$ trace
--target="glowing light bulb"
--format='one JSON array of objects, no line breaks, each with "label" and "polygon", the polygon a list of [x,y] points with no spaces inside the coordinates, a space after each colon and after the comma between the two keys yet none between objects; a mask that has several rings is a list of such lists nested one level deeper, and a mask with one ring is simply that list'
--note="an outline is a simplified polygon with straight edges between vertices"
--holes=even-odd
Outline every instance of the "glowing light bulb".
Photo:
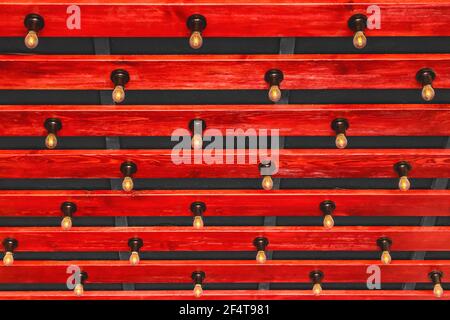
[{"label": "glowing light bulb", "polygon": [[346,148],[348,141],[344,133],[339,133],[336,137],[335,144],[337,148],[341,149]]},{"label": "glowing light bulb", "polygon": [[332,216],[333,215],[325,215],[323,221],[323,226],[328,229],[332,228],[334,225],[334,220]]},{"label": "glowing light bulb", "polygon": [[427,101],[431,101],[435,96],[435,92],[431,84],[426,84],[428,85],[423,86],[422,92],[422,96],[423,100]]},{"label": "glowing light bulb", "polygon": [[69,230],[72,226],[72,220],[70,216],[66,216],[62,219],[61,224],[61,226],[63,230]]},{"label": "glowing light bulb", "polygon": [[278,102],[281,98],[281,91],[278,85],[272,85],[269,90],[268,94],[269,100],[273,102]]},{"label": "glowing light bulb", "polygon": [[7,251],[4,256],[3,260],[3,264],[6,266],[10,266],[14,263],[14,259],[13,254],[12,252]]},{"label": "glowing light bulb", "polygon": [[36,48],[39,42],[38,36],[36,32],[32,30],[30,30],[27,34],[24,40],[25,45],[27,48],[32,49]]},{"label": "glowing light bulb", "polygon": [[390,254],[389,251],[383,251],[381,257],[381,262],[384,264],[390,264],[392,259]]},{"label": "glowing light bulb", "polygon": [[264,190],[272,190],[273,186],[273,181],[271,177],[272,176],[264,176],[263,180],[262,181],[262,186]]},{"label": "glowing light bulb", "polygon": [[363,31],[357,31],[354,36],[353,40],[353,44],[355,48],[359,49],[363,49],[366,45],[367,43],[367,39]]},{"label": "glowing light bulb", "polygon": [[266,257],[265,251],[260,250],[260,251],[257,252],[256,259],[257,262],[262,264],[266,262],[267,258]]},{"label": "glowing light bulb", "polygon": [[191,142],[192,148],[198,150],[198,149],[202,149],[203,143],[202,135],[197,133],[193,135]]},{"label": "glowing light bulb", "polygon": [[203,294],[203,292],[202,285],[200,284],[196,284],[194,287],[194,288],[193,292],[195,297],[198,298]]},{"label": "glowing light bulb", "polygon": [[123,179],[123,181],[122,186],[123,190],[128,192],[133,190],[134,186],[134,185],[133,181],[131,177],[128,176]]},{"label": "glowing light bulb", "polygon": [[137,265],[140,261],[139,253],[137,251],[133,251],[130,256],[129,260],[131,265]]},{"label": "glowing light bulb", "polygon": [[79,283],[75,285],[74,292],[76,296],[82,296],[84,293],[84,289],[83,284]]},{"label": "glowing light bulb", "polygon": [[189,44],[192,49],[197,49],[201,48],[203,43],[203,39],[201,33],[198,31],[194,31],[191,35],[189,40]]},{"label": "glowing light bulb", "polygon": [[313,289],[312,290],[313,294],[317,296],[321,294],[322,292],[322,288],[320,283],[317,283],[313,285]]},{"label": "glowing light bulb", "polygon": [[438,284],[435,284],[433,289],[433,293],[435,296],[435,297],[439,298],[443,296],[444,292],[443,288],[442,288],[441,284],[437,283]]},{"label": "glowing light bulb", "polygon": [[202,216],[196,216],[194,217],[193,226],[194,228],[199,229],[203,227],[204,226],[204,222],[203,221]]},{"label": "glowing light bulb", "polygon": [[54,149],[57,145],[57,138],[55,134],[51,133],[49,133],[46,138],[45,140],[45,144],[48,149]]},{"label": "glowing light bulb", "polygon": [[404,176],[400,177],[398,186],[401,191],[406,191],[410,189],[410,182],[407,176]]},{"label": "glowing light bulb", "polygon": [[120,103],[124,101],[125,97],[125,91],[123,86],[119,85],[116,85],[112,93],[112,98],[115,103]]}]

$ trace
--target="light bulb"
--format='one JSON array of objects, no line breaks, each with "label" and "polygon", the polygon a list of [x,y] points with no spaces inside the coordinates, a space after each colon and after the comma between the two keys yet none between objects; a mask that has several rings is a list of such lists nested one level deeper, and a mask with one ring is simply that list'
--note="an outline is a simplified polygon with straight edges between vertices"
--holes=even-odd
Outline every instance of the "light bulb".
[{"label": "light bulb", "polygon": [[272,190],[273,186],[273,181],[271,177],[272,176],[264,176],[263,180],[262,181],[262,186],[264,190]]},{"label": "light bulb", "polygon": [[281,98],[281,91],[278,85],[272,85],[269,90],[268,95],[270,101],[274,102],[278,102]]},{"label": "light bulb", "polygon": [[381,256],[381,260],[383,264],[390,264],[392,259],[390,254],[389,251],[383,251]]},{"label": "light bulb", "polygon": [[26,47],[30,49],[32,49],[36,48],[39,42],[38,36],[36,32],[32,30],[30,30],[27,34],[24,41]]},{"label": "light bulb", "polygon": [[203,227],[204,226],[204,222],[203,221],[202,216],[196,216],[194,217],[193,226],[194,228],[199,229]]},{"label": "light bulb", "polygon": [[435,296],[435,297],[439,298],[443,296],[444,292],[443,288],[442,288],[441,284],[437,283],[438,284],[435,284],[433,289],[433,293]]},{"label": "light bulb", "polygon": [[195,297],[198,298],[202,295],[203,291],[202,286],[201,284],[196,284],[194,287],[194,288],[193,292]]},{"label": "light bulb", "polygon": [[367,39],[363,31],[357,31],[354,36],[353,40],[353,44],[355,48],[359,49],[363,49],[366,45],[367,43]]},{"label": "light bulb", "polygon": [[197,49],[201,48],[203,43],[203,39],[201,33],[198,31],[194,31],[191,35],[189,41],[190,47],[193,49]]},{"label": "light bulb", "polygon": [[335,144],[337,148],[342,149],[346,147],[348,142],[346,137],[344,133],[338,133],[335,140]]},{"label": "light bulb", "polygon": [[426,84],[428,85],[423,86],[422,92],[422,96],[423,100],[427,101],[431,101],[435,96],[435,92],[431,84]]},{"label": "light bulb", "polygon": [[407,176],[404,176],[400,177],[398,186],[401,191],[406,191],[410,189],[410,182]]},{"label": "light bulb", "polygon": [[257,262],[262,264],[265,263],[267,258],[266,257],[265,251],[260,250],[260,251],[257,252],[256,259]]},{"label": "light bulb", "polygon": [[325,215],[323,221],[323,226],[328,229],[332,228],[334,225],[334,220],[332,216],[333,215]]},{"label": "light bulb", "polygon": [[140,261],[139,253],[137,251],[133,251],[130,256],[129,260],[131,265],[137,265]]},{"label": "light bulb", "polygon": [[14,260],[13,253],[9,251],[7,251],[4,256],[3,260],[3,264],[6,266],[11,266],[14,262]]},{"label": "light bulb", "polygon": [[125,97],[125,91],[123,86],[119,85],[116,85],[112,93],[112,98],[115,103],[120,103],[124,101]]},{"label": "light bulb", "polygon": [[49,133],[46,138],[45,140],[45,144],[48,149],[54,149],[57,145],[57,138],[55,134],[53,133]]},{"label": "light bulb", "polygon": [[61,226],[63,230],[69,230],[72,226],[72,220],[70,216],[66,216],[62,219],[61,224]]},{"label": "light bulb", "polygon": [[321,284],[319,283],[317,283],[313,285],[313,289],[312,290],[313,294],[317,296],[321,294],[322,290]]},{"label": "light bulb", "polygon": [[198,149],[202,149],[203,143],[202,135],[197,133],[193,135],[191,142],[192,148],[198,150]]},{"label": "light bulb", "polygon": [[134,186],[133,179],[130,177],[128,176],[123,179],[123,181],[122,186],[123,190],[128,192],[133,190]]},{"label": "light bulb", "polygon": [[74,292],[76,296],[82,296],[84,293],[84,289],[83,284],[79,283],[75,285]]}]

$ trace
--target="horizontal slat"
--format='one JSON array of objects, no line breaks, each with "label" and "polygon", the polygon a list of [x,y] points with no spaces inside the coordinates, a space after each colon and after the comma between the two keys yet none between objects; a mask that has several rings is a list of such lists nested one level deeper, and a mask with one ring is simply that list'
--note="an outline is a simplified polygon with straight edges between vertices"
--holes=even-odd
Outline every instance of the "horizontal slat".
[{"label": "horizontal slat", "polygon": [[333,200],[336,204],[335,216],[450,216],[450,190],[411,190],[407,192],[396,190],[274,190],[270,192],[262,190],[230,190],[136,191],[130,195],[121,191],[42,191],[38,190],[18,191],[9,191],[1,190],[0,195],[0,216],[61,216],[60,205],[67,200],[73,202],[78,206],[74,217],[83,216],[192,216],[190,209],[191,202],[201,201],[206,204],[205,216],[322,216],[319,205],[323,200]]},{"label": "horizontal slat", "polygon": [[[77,105],[3,105],[0,109],[0,116],[8,121],[0,122],[0,136],[45,136],[46,132],[43,123],[48,118],[60,118],[64,127],[57,134],[61,136],[170,136],[176,128],[188,129],[189,122],[193,119],[203,119],[207,125],[206,136],[209,129],[220,130],[224,135],[229,130],[241,129],[245,131],[250,130],[278,129],[281,136],[334,136],[335,132],[331,128],[331,122],[337,118],[346,118],[351,125],[347,132],[347,136],[450,136],[450,105],[434,105],[430,104],[418,105],[353,105],[191,105],[146,105],[125,106]],[[251,136],[252,130],[245,133]]]},{"label": "horizontal slat", "polygon": [[0,55],[0,89],[63,89],[112,90],[113,85],[110,79],[111,72],[118,68],[125,68],[130,74],[130,81],[126,87],[131,90],[198,89],[267,89],[268,85],[263,78],[269,69],[276,68],[283,71],[284,77],[281,87],[287,89],[407,89],[416,88],[419,96],[421,86],[416,79],[416,73],[423,67],[433,68],[437,75],[432,85],[436,88],[450,88],[450,54],[344,54],[338,55],[322,54],[305,55],[165,55],[92,56],[88,55]]},{"label": "horizontal slat", "polygon": [[263,236],[268,238],[270,243],[266,250],[288,250],[357,251],[361,250],[372,251],[380,250],[376,243],[377,239],[386,236],[393,240],[392,251],[450,251],[450,227],[335,227],[330,230],[320,227],[205,227],[201,229],[190,227],[79,227],[64,231],[57,227],[1,227],[0,232],[0,239],[11,237],[19,240],[19,245],[16,251],[42,251],[46,252],[65,251],[79,251],[83,252],[100,251],[129,251],[128,240],[133,237],[140,237],[144,242],[143,251],[255,251],[253,241],[256,237]]},{"label": "horizontal slat", "polygon": [[[82,36],[121,37],[157,37],[164,36],[187,37],[186,19],[193,13],[200,13],[207,17],[208,23],[204,37],[215,37],[308,36],[350,36],[351,32],[347,26],[348,17],[356,13],[366,13],[369,6],[374,3],[381,9],[382,27],[376,30],[368,30],[368,36],[448,36],[450,28],[450,9],[448,1],[437,1],[433,0],[404,2],[400,0],[366,1],[354,1],[350,6],[346,0],[333,1],[315,0],[280,1],[266,0],[248,1],[240,0],[226,1],[197,0],[188,2],[179,0],[165,1],[123,1],[112,3],[106,0],[83,0],[75,2],[81,9],[81,29],[68,29],[66,19],[71,15],[66,12],[70,3],[59,0],[41,2],[8,0],[0,4],[0,18],[3,23],[0,36],[23,36],[24,32],[23,20],[26,14],[36,12],[44,16],[46,24],[41,36],[61,36],[78,37]],[[438,19],[425,19],[430,17],[441,17]],[[125,14],[128,19],[121,19]]]},{"label": "horizontal slat", "polygon": [[[320,296],[314,296],[310,290],[204,290],[201,298],[194,298],[192,290],[148,291],[139,290],[137,291],[89,291],[87,289],[82,297],[75,296],[73,292],[67,291],[0,291],[0,300],[435,300],[432,290],[324,290]],[[439,299],[444,300],[450,299],[450,294],[445,294]]]},{"label": "horizontal slat", "polygon": [[[371,260],[336,261],[332,260],[313,261],[309,260],[303,261],[268,261],[264,264],[260,264],[255,261],[231,261],[227,260],[215,261],[142,261],[137,265],[133,266],[127,261],[16,261],[12,268],[0,268],[0,283],[66,283],[68,276],[67,268],[72,265],[88,273],[88,283],[192,283],[192,272],[201,270],[207,275],[203,283],[246,283],[273,282],[278,283],[295,282],[310,283],[309,272],[320,269],[324,274],[323,283],[366,283],[368,276],[374,273],[371,268],[379,266],[382,283],[393,283],[416,282],[431,283],[429,276],[430,271],[438,270],[446,274],[450,273],[450,261],[395,261],[389,265],[382,265],[379,260],[375,261]],[[443,277],[442,281],[450,281],[450,277]]]},{"label": "horizontal slat", "polygon": [[[0,151],[0,178],[121,178],[120,165],[125,161],[134,161],[138,168],[135,178],[259,178],[261,173],[258,163],[268,159],[265,150],[239,150],[235,151],[243,163],[237,163],[236,157],[233,164],[227,164],[226,150],[215,150],[213,154],[207,153],[202,157],[202,149],[192,153],[188,148],[187,161],[183,161],[181,150],[176,150],[172,158],[172,150],[34,150]],[[427,178],[450,177],[450,149],[355,149],[349,150],[327,149],[291,149],[272,151],[272,161],[279,170],[274,176],[296,178],[346,178],[355,177],[378,178],[394,178],[399,177],[392,167],[399,161],[407,161],[414,167],[408,176],[415,178]],[[274,152],[279,153],[279,160],[275,157]],[[223,163],[209,164],[214,161]],[[174,160],[185,163],[174,163]]]}]

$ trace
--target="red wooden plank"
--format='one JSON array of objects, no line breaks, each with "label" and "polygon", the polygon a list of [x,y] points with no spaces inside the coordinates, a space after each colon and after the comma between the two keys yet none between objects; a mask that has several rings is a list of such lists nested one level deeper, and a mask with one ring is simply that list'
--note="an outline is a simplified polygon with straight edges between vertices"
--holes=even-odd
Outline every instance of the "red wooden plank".
[{"label": "red wooden plank", "polygon": [[[325,290],[318,296],[313,295],[310,290],[204,290],[201,298],[194,298],[192,290],[144,291],[145,290],[132,291],[91,291],[85,290],[84,295],[80,297],[69,291],[0,291],[0,300],[436,300],[433,294],[432,290]],[[439,300],[450,300],[450,294],[444,294]]]},{"label": "red wooden plank", "polygon": [[[138,178],[252,178],[259,178],[261,173],[258,164],[269,158],[264,150],[238,150],[234,152],[246,163],[240,163],[226,164],[226,150],[215,150],[212,156],[207,153],[202,156],[201,149],[194,152],[186,150],[187,160],[180,164],[173,163],[172,150],[164,150],[9,150],[0,150],[0,178],[113,178],[122,177],[120,166],[123,161],[134,161],[139,169],[134,176]],[[278,171],[274,176],[296,178],[340,178],[349,177],[384,178],[398,178],[392,166],[399,161],[407,161],[414,167],[408,176],[415,178],[425,178],[450,177],[450,149],[354,149],[348,150],[326,149],[290,149],[288,150],[274,150],[270,156]],[[175,150],[174,159],[181,162],[180,153]],[[210,165],[211,159],[224,162]],[[276,153],[280,153],[277,161]]]},{"label": "red wooden plank", "polygon": [[450,54],[316,54],[302,55],[138,55],[118,56],[111,55],[103,56],[81,55],[0,55],[0,89],[61,89],[112,90],[113,86],[110,75],[113,70],[120,68],[126,69],[130,75],[130,81],[126,87],[131,90],[198,89],[269,89],[263,77],[267,71],[274,68],[282,70],[285,76],[280,88],[292,89],[417,89],[419,96],[421,87],[416,78],[416,72],[425,67],[432,68],[436,73],[436,79],[433,83],[434,88],[450,88],[450,63]]},{"label": "red wooden plank", "polygon": [[[77,266],[89,275],[87,283],[192,283],[191,273],[200,270],[206,273],[205,283],[245,283],[274,282],[278,283],[295,282],[310,283],[309,273],[314,270],[320,270],[325,274],[323,283],[366,283],[368,277],[374,273],[372,269],[375,265],[380,268],[382,283],[422,282],[431,283],[428,273],[438,270],[446,274],[450,274],[450,261],[443,260],[437,261],[394,261],[388,265],[384,265],[378,260],[358,260],[342,261],[326,260],[284,261],[280,260],[268,261],[264,264],[246,260],[242,261],[223,260],[203,261],[142,261],[137,265],[132,265],[127,261],[16,261],[12,268],[0,268],[0,283],[65,283],[70,274],[66,271],[69,266]],[[450,282],[450,277],[443,277],[442,282]]]},{"label": "red wooden plank", "polygon": [[73,217],[92,216],[192,216],[190,208],[191,202],[202,201],[208,206],[203,216],[322,216],[319,205],[323,200],[333,200],[336,204],[335,216],[450,216],[450,190],[410,190],[406,192],[395,190],[274,190],[270,192],[263,190],[210,190],[156,191],[150,190],[134,192],[130,195],[121,191],[42,191],[38,190],[18,191],[11,191],[1,190],[0,195],[0,216],[61,216],[60,205],[66,201],[74,202],[77,206],[77,211]]},{"label": "red wooden plank", "polygon": [[[189,2],[178,0],[149,0],[136,2],[131,0],[112,3],[107,0],[81,0],[76,2],[81,12],[81,25],[79,29],[68,29],[66,21],[72,12],[66,13],[71,4],[60,0],[54,0],[42,2],[30,0],[3,0],[0,5],[0,18],[2,22],[1,36],[23,36],[25,32],[23,21],[24,17],[31,12],[38,13],[45,18],[46,24],[41,36],[88,37],[98,36],[103,37],[159,37],[163,36],[176,37],[188,37],[188,31],[186,27],[186,20],[192,13],[200,13],[207,17],[208,25],[204,32],[205,37],[251,37],[276,36],[350,36],[351,32],[347,26],[347,19],[355,13],[366,13],[370,4],[377,4],[381,11],[382,28],[367,31],[367,36],[448,36],[450,28],[450,8],[447,0],[442,1],[430,0],[420,1],[382,0],[356,1],[349,4],[348,0],[328,1],[323,0],[291,1],[256,0],[251,2],[242,0],[198,0]],[[430,17],[441,17],[438,19],[430,19]],[[128,19],[121,19],[125,14]]]},{"label": "red wooden plank", "polygon": [[187,227],[91,227],[73,228],[69,231],[63,231],[58,227],[2,227],[0,231],[0,240],[8,237],[17,239],[20,243],[15,251],[42,251],[46,252],[67,251],[129,251],[128,240],[133,237],[140,237],[144,242],[143,251],[207,251],[212,250],[225,251],[255,251],[253,240],[259,236],[267,237],[270,242],[267,250],[314,250],[331,251],[335,250],[344,251],[379,251],[376,241],[381,237],[389,237],[393,240],[392,251],[450,251],[450,227],[335,227],[331,230],[320,227],[206,227],[199,229]]},{"label": "red wooden plank", "polygon": [[[450,136],[450,105],[436,104],[412,105],[399,104],[389,105],[260,105],[147,105],[118,105],[114,106],[84,105],[1,105],[0,116],[8,121],[0,122],[0,136],[45,136],[47,132],[43,125],[46,118],[60,118],[64,127],[58,132],[58,136],[170,136],[176,128],[188,129],[189,122],[193,119],[203,119],[207,125],[205,136],[209,129],[219,130],[224,136],[228,130],[242,129],[244,131],[250,130],[278,129],[281,136],[332,136],[336,134],[331,128],[331,122],[337,118],[346,118],[351,125],[347,132],[347,136]],[[256,133],[248,131],[248,135]]]}]

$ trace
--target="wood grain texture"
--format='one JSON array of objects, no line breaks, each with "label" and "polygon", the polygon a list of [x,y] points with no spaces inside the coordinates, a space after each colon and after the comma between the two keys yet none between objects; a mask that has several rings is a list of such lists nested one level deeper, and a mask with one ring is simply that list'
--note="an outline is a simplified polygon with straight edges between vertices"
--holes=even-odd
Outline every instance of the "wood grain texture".
[{"label": "wood grain texture", "polygon": [[123,161],[134,161],[139,169],[134,176],[138,178],[257,178],[262,177],[258,163],[270,159],[279,171],[273,176],[289,178],[399,178],[392,166],[399,161],[407,161],[414,167],[408,176],[415,178],[450,178],[450,149],[302,149],[272,150],[237,150],[229,158],[233,164],[227,164],[227,153],[234,150],[215,150],[203,153],[199,149],[192,153],[190,148],[183,153],[179,150],[164,150],[30,150],[0,150],[0,178],[121,178],[120,166]]},{"label": "wood grain texture", "polygon": [[191,202],[202,201],[208,207],[203,216],[322,216],[319,205],[323,200],[333,200],[336,204],[335,216],[450,216],[450,190],[411,190],[404,192],[397,190],[274,190],[270,192],[263,190],[199,190],[135,191],[131,195],[120,191],[41,191],[37,190],[15,191],[1,190],[0,195],[0,216],[35,217],[57,217],[62,216],[60,205],[66,201],[74,202],[77,206],[77,211],[74,216],[74,221],[76,225],[76,217],[111,216],[192,216],[190,208]]},{"label": "wood grain texture", "polygon": [[[203,295],[199,298],[194,298],[192,290],[185,290],[149,291],[140,290],[136,291],[88,291],[87,289],[82,297],[75,296],[73,292],[69,291],[0,291],[0,300],[241,300],[346,300],[437,300],[434,296],[432,290],[324,290],[320,296],[314,296],[310,290],[204,290]],[[450,294],[445,294],[439,300],[450,300]]]},{"label": "wood grain texture", "polygon": [[97,251],[129,251],[128,240],[133,237],[140,237],[144,242],[143,251],[256,251],[252,241],[259,236],[267,237],[270,243],[266,250],[333,251],[379,251],[376,241],[381,237],[390,237],[393,242],[391,249],[395,251],[450,251],[450,227],[335,227],[330,230],[320,227],[205,227],[201,229],[195,229],[191,227],[75,227],[66,232],[57,227],[0,227],[0,240],[9,237],[19,240],[19,245],[15,251],[45,252],[70,251],[92,252]]},{"label": "wood grain texture", "polygon": [[[414,282],[431,283],[429,272],[438,270],[446,274],[450,273],[450,261],[445,260],[407,261],[394,261],[389,265],[384,265],[378,260],[352,260],[348,261],[322,260],[294,260],[275,260],[260,264],[255,261],[242,260],[238,261],[231,260],[193,261],[147,261],[142,260],[138,265],[133,266],[127,261],[16,261],[11,268],[0,268],[0,283],[66,283],[68,276],[67,267],[71,266],[77,266],[89,275],[87,283],[192,283],[191,273],[195,271],[203,271],[207,275],[203,283],[251,283],[266,282],[287,283],[291,282],[310,283],[309,272],[320,269],[324,274],[323,283],[366,283],[369,274],[373,274],[372,267],[377,265],[381,271],[381,278],[383,283],[395,283]],[[450,277],[443,277],[442,282],[450,282]]]},{"label": "wood grain texture", "polygon": [[424,67],[433,68],[437,75],[432,85],[436,88],[450,88],[450,54],[298,54],[294,55],[121,55],[0,55],[0,89],[29,89],[112,90],[114,86],[109,76],[113,70],[120,68],[126,69],[130,74],[130,81],[126,86],[128,90],[215,89],[269,89],[263,77],[267,71],[274,68],[282,70],[285,78],[281,84],[281,89],[417,89],[419,97],[421,86],[416,80],[416,73]]},{"label": "wood grain texture", "polygon": [[[47,134],[43,124],[47,118],[60,118],[64,127],[58,132],[58,136],[169,136],[178,128],[188,129],[189,122],[193,119],[203,119],[207,125],[204,135],[213,134],[219,130],[224,136],[230,130],[238,135],[255,135],[260,130],[279,130],[280,136],[334,136],[335,132],[331,128],[331,122],[337,118],[346,118],[351,125],[347,132],[347,136],[450,136],[450,104],[428,104],[410,105],[404,104],[382,105],[369,104],[363,105],[342,105],[194,105],[119,105],[113,106],[89,105],[0,105],[0,117],[9,120],[0,122],[0,136],[43,136]],[[242,133],[236,130],[242,128]]]},{"label": "wood grain texture", "polygon": [[[9,0],[0,2],[0,18],[2,22],[1,36],[24,36],[26,31],[23,24],[24,17],[29,13],[38,13],[45,18],[46,25],[40,34],[44,37],[64,36],[69,37],[187,37],[186,19],[193,13],[200,13],[207,17],[208,25],[204,32],[204,37],[263,37],[326,36],[351,36],[351,32],[347,25],[347,20],[355,13],[367,13],[369,5],[376,4],[381,9],[382,21],[382,28],[367,31],[367,36],[450,36],[450,8],[448,0],[438,1],[434,0],[416,1],[387,0],[377,1],[354,1],[342,0],[330,2],[313,0],[303,1],[287,1],[259,0],[255,1],[231,0],[214,1],[208,0],[183,1],[179,0],[136,1],[123,1],[112,3],[106,0],[85,0],[77,1],[82,17],[80,29],[68,29],[66,20],[72,12],[67,13],[67,8],[72,4],[59,0],[50,0],[43,3],[30,0]],[[440,17],[432,20],[428,17]]]}]

